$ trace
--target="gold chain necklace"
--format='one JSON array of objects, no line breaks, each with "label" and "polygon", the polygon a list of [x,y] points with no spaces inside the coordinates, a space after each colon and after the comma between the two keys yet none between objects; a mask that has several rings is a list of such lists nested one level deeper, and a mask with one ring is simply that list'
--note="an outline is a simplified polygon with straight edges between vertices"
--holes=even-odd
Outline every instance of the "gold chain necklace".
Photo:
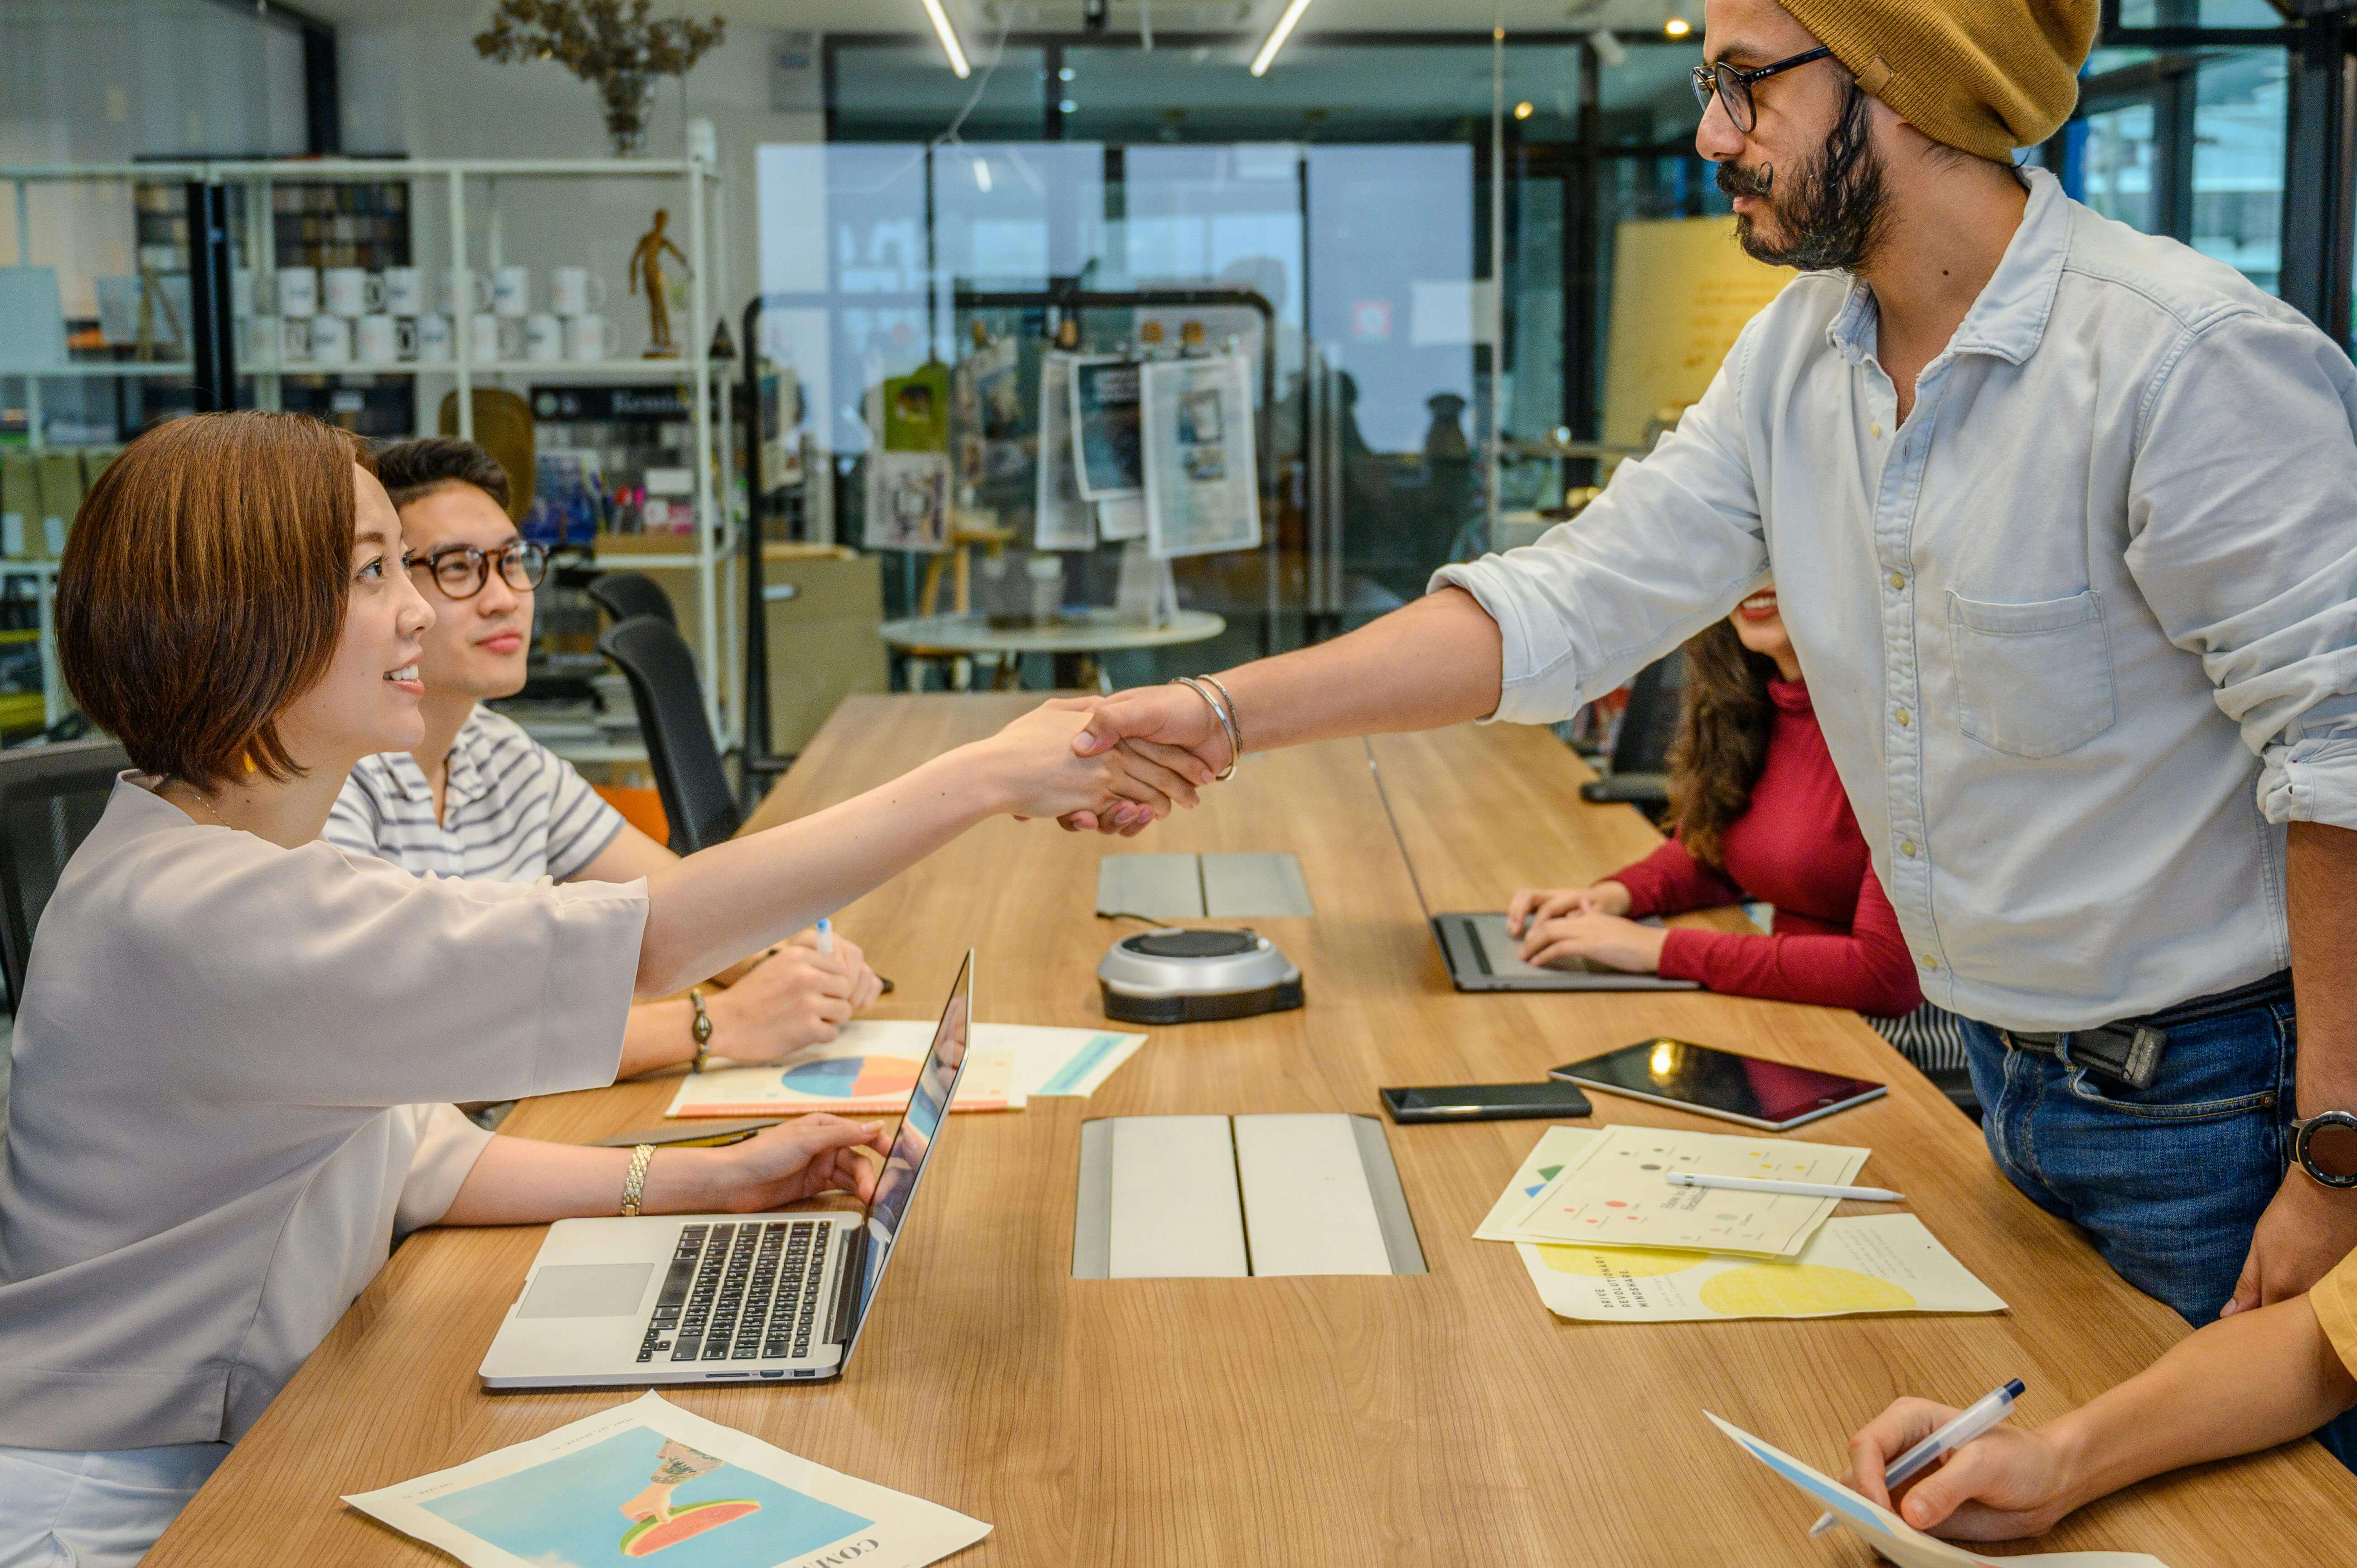
[{"label": "gold chain necklace", "polygon": [[217,823],[226,828],[230,826],[207,796],[194,785],[185,780],[173,780],[196,798],[200,805],[213,817]]}]

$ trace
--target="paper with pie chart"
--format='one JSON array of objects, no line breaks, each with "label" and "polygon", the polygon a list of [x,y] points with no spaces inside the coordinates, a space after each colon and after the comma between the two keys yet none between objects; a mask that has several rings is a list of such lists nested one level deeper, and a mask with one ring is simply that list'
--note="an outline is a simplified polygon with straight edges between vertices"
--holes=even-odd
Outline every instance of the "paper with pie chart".
[{"label": "paper with pie chart", "polygon": [[[932,1027],[927,1025],[913,1047],[889,1036],[879,1045],[847,1025],[837,1040],[767,1066],[738,1066],[683,1077],[666,1114],[673,1118],[788,1116],[820,1111],[847,1115],[899,1114],[907,1105]],[[974,1047],[951,1109],[959,1112],[1016,1109],[1024,1101],[1012,1090],[1013,1053]]]},{"label": "paper with pie chart", "polygon": [[1512,1222],[1501,1238],[1538,1243],[1665,1247],[1784,1257],[1796,1256],[1836,1207],[1834,1199],[1671,1185],[1665,1177],[1674,1171],[1850,1185],[1871,1154],[1868,1149],[1816,1144],[1767,1137],[1730,1136],[1624,1124],[1606,1128],[1577,1161],[1560,1171]]},{"label": "paper with pie chart", "polygon": [[1912,1214],[1893,1214],[1832,1219],[1818,1231],[1798,1257],[1787,1260],[1669,1249],[1518,1244],[1518,1252],[1544,1305],[1559,1317],[1596,1322],[1659,1322],[1749,1318],[1797,1318],[1875,1314],[1969,1314],[2005,1311],[2007,1305],[1971,1274]]}]

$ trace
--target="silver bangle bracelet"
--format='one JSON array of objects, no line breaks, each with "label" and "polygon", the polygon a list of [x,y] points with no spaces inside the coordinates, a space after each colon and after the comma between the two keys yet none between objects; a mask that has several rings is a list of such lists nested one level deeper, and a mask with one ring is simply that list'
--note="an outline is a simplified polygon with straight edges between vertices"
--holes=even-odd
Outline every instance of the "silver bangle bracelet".
[{"label": "silver bangle bracelet", "polygon": [[1214,776],[1215,782],[1224,782],[1232,778],[1241,758],[1241,749],[1238,732],[1232,718],[1217,697],[1198,678],[1187,676],[1175,677],[1173,682],[1184,685],[1206,703],[1231,745],[1232,757],[1228,767]]},{"label": "silver bangle bracelet", "polygon": [[1243,750],[1241,740],[1241,720],[1232,693],[1215,675],[1206,674],[1200,678],[1215,689],[1225,702],[1227,713],[1227,727],[1236,758],[1240,761]]}]

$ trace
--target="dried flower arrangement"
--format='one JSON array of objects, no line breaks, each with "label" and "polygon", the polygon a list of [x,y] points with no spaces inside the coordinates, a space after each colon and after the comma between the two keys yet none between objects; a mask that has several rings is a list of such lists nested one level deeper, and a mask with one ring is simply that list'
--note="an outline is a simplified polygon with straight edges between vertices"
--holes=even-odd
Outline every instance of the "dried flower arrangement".
[{"label": "dried flower arrangement", "polygon": [[473,39],[478,54],[504,63],[552,59],[599,91],[608,132],[618,155],[630,156],[643,147],[654,78],[665,75],[683,76],[705,54],[723,41],[726,20],[715,15],[707,24],[681,18],[649,21],[649,0],[498,0],[491,26]]}]

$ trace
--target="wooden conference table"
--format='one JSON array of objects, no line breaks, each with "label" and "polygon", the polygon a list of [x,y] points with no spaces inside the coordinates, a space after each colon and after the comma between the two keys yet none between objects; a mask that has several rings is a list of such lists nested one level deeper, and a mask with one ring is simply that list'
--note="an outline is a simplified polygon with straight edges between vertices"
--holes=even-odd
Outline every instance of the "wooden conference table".
[{"label": "wooden conference table", "polygon": [[[1696,993],[1459,995],[1449,989],[1356,740],[1251,758],[1203,807],[1126,842],[995,821],[843,913],[842,926],[899,984],[879,1013],[931,1018],[968,944],[979,950],[977,1012],[985,1019],[1099,1026],[1093,966],[1119,930],[1092,914],[1097,859],[1114,850],[1295,850],[1319,914],[1258,922],[1305,971],[1306,1010],[1162,1030],[1090,1099],[1035,1099],[1025,1112],[956,1117],[849,1376],[823,1386],[664,1390],[669,1399],[825,1465],[959,1509],[996,1527],[962,1564],[1867,1564],[1857,1537],[1804,1538],[1810,1506],[1706,1425],[1706,1409],[1836,1473],[1846,1434],[1902,1391],[1962,1402],[2019,1375],[2029,1420],[2043,1421],[2138,1369],[2185,1331],[2174,1315],[2118,1282],[2080,1237],[2015,1193],[1996,1172],[1973,1126],[1851,1015]],[[1413,1277],[1077,1281],[1069,1278],[1080,1122],[1113,1113],[1379,1111],[1378,1086],[1512,1079],[1660,1031],[1892,1081],[1891,1095],[1802,1134],[1874,1148],[1866,1178],[1899,1188],[1951,1251],[2013,1305],[2010,1314],[1628,1326],[1558,1322],[1537,1301],[1512,1247],[1469,1239],[1541,1124],[1386,1127],[1431,1272]],[[470,1459],[634,1396],[619,1391],[486,1395],[474,1370],[526,1272],[540,1230],[427,1231],[404,1244],[147,1559],[153,1565],[447,1562],[336,1499]],[[1375,741],[1407,841],[1436,908],[1498,908],[1516,886],[1574,884],[1610,871],[1656,841],[1635,812],[1578,801],[1582,766],[1544,732],[1501,726]],[[2357,1479],[2309,1444],[2154,1482],[2083,1511],[2040,1547],[2149,1551],[2175,1568],[2320,1561],[2357,1535]],[[828,805],[1020,713],[1037,698],[1016,695],[849,698],[755,820],[762,826]],[[673,1086],[660,1079],[523,1104],[508,1132],[581,1141],[658,1121]],[[1719,1125],[1598,1094],[1607,1122]]]}]

